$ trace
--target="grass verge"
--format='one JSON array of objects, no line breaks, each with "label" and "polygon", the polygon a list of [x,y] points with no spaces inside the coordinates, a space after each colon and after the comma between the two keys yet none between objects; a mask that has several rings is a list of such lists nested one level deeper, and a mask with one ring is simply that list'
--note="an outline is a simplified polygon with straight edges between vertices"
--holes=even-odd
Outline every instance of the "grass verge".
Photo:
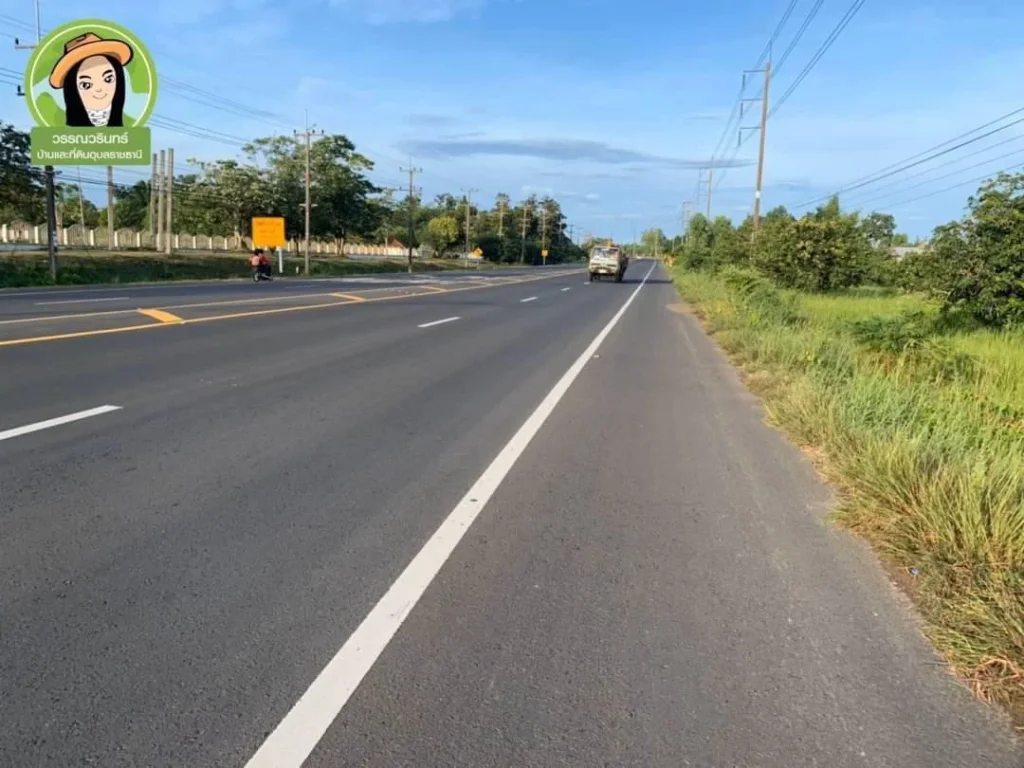
[{"label": "grass verge", "polygon": [[[146,252],[62,252],[58,253],[59,267],[57,285],[126,283],[239,278],[251,275],[246,254],[192,253],[168,257]],[[20,287],[54,285],[49,273],[48,258],[46,253],[0,253],[0,287]],[[311,258],[311,276],[340,276],[358,274],[407,272],[407,266],[402,262],[358,260],[335,257],[331,258]],[[414,271],[421,272],[464,268],[458,261],[430,261],[414,262]],[[302,258],[289,257],[284,260],[285,275],[295,275],[297,266],[300,274],[304,263]]]},{"label": "grass verge", "polygon": [[711,275],[675,269],[673,277],[681,293],[763,399],[768,419],[810,452],[823,475],[839,488],[842,501],[833,518],[868,540],[921,611],[929,638],[955,671],[979,697],[1006,706],[1018,728],[1024,728],[1024,335],[954,327],[921,298],[870,290],[814,297],[780,290],[756,275],[740,272]]}]

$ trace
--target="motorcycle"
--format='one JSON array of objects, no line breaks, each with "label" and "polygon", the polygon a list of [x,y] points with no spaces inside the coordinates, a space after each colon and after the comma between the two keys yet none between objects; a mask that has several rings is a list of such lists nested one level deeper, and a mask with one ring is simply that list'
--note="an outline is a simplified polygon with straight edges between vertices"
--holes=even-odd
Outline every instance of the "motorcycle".
[{"label": "motorcycle", "polygon": [[269,265],[262,267],[253,267],[252,274],[253,281],[258,283],[260,280],[273,281],[272,271]]}]

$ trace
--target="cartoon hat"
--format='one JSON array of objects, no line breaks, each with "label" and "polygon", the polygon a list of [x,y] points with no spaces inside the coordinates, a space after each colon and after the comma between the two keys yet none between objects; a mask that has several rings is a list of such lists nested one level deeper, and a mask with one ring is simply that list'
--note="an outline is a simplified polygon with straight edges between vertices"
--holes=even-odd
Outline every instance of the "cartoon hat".
[{"label": "cartoon hat", "polygon": [[133,58],[133,52],[130,46],[121,40],[105,40],[92,33],[87,33],[68,41],[65,45],[63,56],[56,63],[49,77],[49,82],[52,88],[57,89],[62,88],[68,72],[76,65],[90,57],[100,55],[110,56],[117,59],[123,67]]}]

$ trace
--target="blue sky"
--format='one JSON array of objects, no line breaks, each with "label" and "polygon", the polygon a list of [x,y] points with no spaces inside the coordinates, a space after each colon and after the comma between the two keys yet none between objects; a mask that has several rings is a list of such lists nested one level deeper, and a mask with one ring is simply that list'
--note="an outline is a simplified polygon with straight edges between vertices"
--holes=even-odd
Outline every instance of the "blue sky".
[{"label": "blue sky", "polygon": [[[682,202],[695,199],[698,172],[721,139],[744,69],[751,68],[788,2],[687,3],[679,0],[245,0],[106,0],[90,3],[91,15],[123,23],[147,42],[164,84],[155,113],[194,133],[221,133],[221,142],[154,127],[154,148],[174,146],[178,158],[216,158],[238,153],[235,139],[301,129],[305,109],[319,128],[349,135],[377,164],[373,180],[396,187],[407,180],[398,170],[412,156],[427,195],[475,188],[474,199],[490,199],[501,190],[517,198],[533,192],[558,196],[576,229],[625,240],[649,225],[678,232]],[[1003,0],[964,3],[869,0],[824,57],[768,124],[764,206],[799,205],[1021,106],[1020,83],[1024,51],[1013,44],[1024,21],[1024,8]],[[995,157],[1024,148],[1021,140],[911,179],[927,165],[851,194],[848,203],[895,212],[901,229],[924,237],[936,224],[959,216],[974,185],[897,205],[1010,164],[1024,163],[1024,153],[999,161]],[[782,95],[847,10],[852,0],[826,0],[772,85],[773,96]],[[755,136],[735,155],[743,166],[719,171],[713,211],[741,219],[752,206]],[[14,50],[12,36],[29,37],[34,15],[31,0],[0,0],[0,68],[21,71],[28,54]],[[81,4],[70,0],[42,0],[44,29],[80,17]],[[27,111],[12,86],[0,85],[0,119],[29,128]],[[780,54],[815,3],[800,0],[775,49]],[[1013,127],[960,152],[965,154],[1017,136]],[[116,169],[118,180],[131,181],[142,171]],[[731,156],[735,131],[724,137],[722,156]],[[248,116],[231,102],[272,114]]]}]

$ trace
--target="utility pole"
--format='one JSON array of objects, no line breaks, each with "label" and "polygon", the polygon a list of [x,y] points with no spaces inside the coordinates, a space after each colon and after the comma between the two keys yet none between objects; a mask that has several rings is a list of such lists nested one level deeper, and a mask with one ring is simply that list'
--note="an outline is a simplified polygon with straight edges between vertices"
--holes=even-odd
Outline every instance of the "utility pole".
[{"label": "utility pole", "polygon": [[692,201],[684,201],[683,206],[682,220],[683,222],[683,232],[684,244],[688,244],[689,234],[689,227],[692,216],[692,211],[693,205]]},{"label": "utility pole", "polygon": [[81,168],[77,166],[77,173],[78,183],[77,183],[79,195],[79,204],[80,222],[82,230],[83,241],[83,245],[85,245],[84,238],[86,226],[85,221],[84,196],[81,175]]},{"label": "utility pole", "polygon": [[464,190],[465,194],[466,207],[465,238],[465,245],[466,253],[465,260],[468,268],[468,264],[471,242],[471,194],[480,190],[474,188]]},{"label": "utility pole", "polygon": [[500,197],[498,201],[499,211],[498,234],[499,238],[504,238],[503,225],[503,221],[505,209],[505,201],[504,197]]},{"label": "utility pole", "polygon": [[768,115],[768,104],[771,73],[771,61],[769,57],[764,70],[764,85],[762,97],[762,105],[760,129],[759,155],[758,159],[753,226],[756,231],[759,225],[764,164],[766,140],[766,130]]},{"label": "utility pole", "polygon": [[157,224],[158,212],[159,190],[158,176],[159,172],[158,163],[158,155],[155,151],[152,156],[151,184],[150,189],[149,212],[150,234],[155,248],[156,246]]},{"label": "utility pole", "polygon": [[114,250],[114,245],[116,226],[115,228],[114,184],[113,166],[107,166],[107,217],[108,221],[107,228],[108,250]]},{"label": "utility pole", "polygon": [[542,266],[546,266],[546,252],[547,248],[546,241],[546,227],[547,209],[543,206],[541,210],[542,224],[542,245],[541,243]]},{"label": "utility pole", "polygon": [[159,156],[157,178],[157,228],[155,246],[156,251],[161,252],[164,232],[165,210],[165,202],[164,185],[166,162],[166,150],[159,150]]},{"label": "utility pole", "polygon": [[44,172],[46,195],[48,241],[48,253],[51,279],[56,283],[58,268],[56,242],[56,222],[54,172],[53,166],[46,166]]},{"label": "utility pole", "polygon": [[324,135],[324,131],[311,129],[308,122],[308,109],[305,114],[305,131],[294,131],[296,137],[302,138],[305,142],[305,193],[304,214],[305,218],[304,227],[304,274],[308,277],[310,273],[310,234],[311,212],[311,143],[313,135]]},{"label": "utility pole", "polygon": [[762,70],[748,70],[743,72],[743,85],[745,89],[748,74],[764,73],[764,85],[760,97],[745,99],[741,102],[740,116],[742,120],[745,103],[761,101],[761,114],[760,125],[756,127],[743,127],[739,128],[738,143],[742,143],[743,130],[755,130],[760,132],[759,143],[759,151],[752,225],[755,233],[759,230],[766,137],[766,129],[768,117],[769,89],[771,78],[771,54]]},{"label": "utility pole", "polygon": [[410,157],[410,168],[400,168],[401,172],[409,174],[409,182],[408,193],[409,197],[408,240],[408,273],[412,275],[413,269],[413,253],[415,234],[415,194],[416,190],[414,182],[415,174],[422,173],[422,169],[412,166]]},{"label": "utility pole", "polygon": [[520,264],[525,264],[526,239],[527,229],[527,219],[529,210],[529,206],[524,204],[523,210],[522,231]]},{"label": "utility pole", "polygon": [[165,236],[166,240],[165,247],[165,252],[168,256],[172,255],[173,245],[173,196],[174,174],[174,150],[172,148],[167,150],[167,164],[165,168],[165,180],[166,213]]},{"label": "utility pole", "polygon": [[[46,196],[48,253],[51,278],[55,283],[58,269],[56,243],[57,233],[54,170],[53,165],[45,165],[44,170],[44,179]],[[41,42],[41,29],[40,0],[35,0],[34,4],[35,16],[36,40],[35,44],[22,44],[18,38],[14,38],[15,50],[30,50],[36,48]],[[17,91],[18,97],[24,97],[25,93],[19,84]]]},{"label": "utility pole", "polygon": [[708,168],[708,178],[707,185],[708,183],[707,198],[707,218],[709,222],[711,221],[712,211],[713,181],[713,166]]}]

